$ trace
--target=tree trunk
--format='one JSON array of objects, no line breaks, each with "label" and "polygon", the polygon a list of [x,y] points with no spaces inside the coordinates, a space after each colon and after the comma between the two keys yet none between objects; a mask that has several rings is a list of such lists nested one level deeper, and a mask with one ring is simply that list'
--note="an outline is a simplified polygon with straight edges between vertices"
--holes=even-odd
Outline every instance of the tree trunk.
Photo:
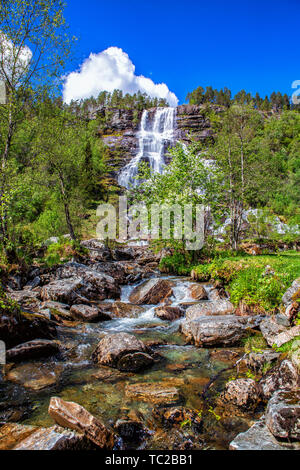
[{"label": "tree trunk", "polygon": [[69,205],[67,201],[65,188],[63,175],[60,172],[59,174],[59,178],[61,190],[62,197],[63,199],[64,207],[66,222],[70,233],[71,239],[75,241],[76,239],[75,233],[73,227],[71,220],[69,208]]}]

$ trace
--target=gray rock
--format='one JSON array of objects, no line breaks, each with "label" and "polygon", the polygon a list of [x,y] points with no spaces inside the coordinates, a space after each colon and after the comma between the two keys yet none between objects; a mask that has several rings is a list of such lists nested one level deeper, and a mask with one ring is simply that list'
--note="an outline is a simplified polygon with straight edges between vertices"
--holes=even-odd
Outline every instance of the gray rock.
[{"label": "gray rock", "polygon": [[264,400],[269,400],[275,391],[282,390],[290,390],[296,388],[300,386],[300,378],[298,370],[296,366],[289,360],[284,360],[281,364],[272,369],[259,381],[260,393]]},{"label": "gray rock", "polygon": [[266,412],[266,425],[271,432],[276,438],[287,439],[295,439],[300,441],[300,389],[292,391],[278,391],[273,395],[268,404]]},{"label": "gray rock", "polygon": [[282,298],[282,301],[285,306],[287,306],[291,304],[295,299],[296,301],[295,294],[299,293],[299,298],[300,296],[300,278],[299,278],[295,280],[292,285],[285,293]]},{"label": "gray rock", "polygon": [[186,316],[187,320],[193,320],[205,315],[210,316],[230,315],[235,312],[235,308],[229,300],[224,299],[220,300],[208,301],[204,301],[198,304],[194,305],[187,309]]},{"label": "gray rock", "polygon": [[238,379],[229,382],[226,384],[225,389],[220,396],[219,399],[223,404],[229,403],[240,408],[247,409],[256,408],[259,401],[259,395],[258,388],[256,382],[252,379]]},{"label": "gray rock", "polygon": [[288,331],[287,330],[287,328],[281,324],[278,323],[275,318],[270,317],[263,320],[260,324],[260,329],[268,345],[272,347],[276,338],[280,333]]},{"label": "gray rock", "polygon": [[216,345],[233,345],[239,342],[244,337],[247,335],[247,329],[249,326],[248,321],[248,317],[237,317],[233,315],[224,315],[220,316],[200,316],[192,320],[187,319],[183,321],[181,327],[182,333],[186,336],[188,341],[192,342],[196,345],[202,347],[208,347]]},{"label": "gray rock", "polygon": [[264,364],[268,364],[275,365],[281,354],[275,351],[271,350],[263,350],[261,353],[257,353],[253,352],[250,353],[245,360],[247,367],[255,371],[256,372],[262,372]]},{"label": "gray rock", "polygon": [[47,340],[41,340],[35,340],[25,343],[19,345],[11,349],[6,352],[6,358],[8,362],[17,362],[44,357],[48,357],[56,354],[60,351],[59,346],[55,341]]},{"label": "gray rock", "polygon": [[112,318],[111,317],[96,307],[93,307],[85,305],[73,305],[70,310],[70,313],[73,319],[76,320],[92,323],[101,321],[102,320],[109,320]]},{"label": "gray rock", "polygon": [[23,451],[49,451],[83,450],[93,449],[87,438],[82,434],[72,431],[64,429],[58,426],[54,426],[50,428],[40,428],[25,439],[15,446],[12,450]]}]

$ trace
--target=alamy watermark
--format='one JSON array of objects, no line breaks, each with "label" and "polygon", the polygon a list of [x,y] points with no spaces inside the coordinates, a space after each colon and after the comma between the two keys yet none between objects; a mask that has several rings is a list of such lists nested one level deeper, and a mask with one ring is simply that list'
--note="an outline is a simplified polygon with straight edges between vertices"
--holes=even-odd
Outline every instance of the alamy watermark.
[{"label": "alamy watermark", "polygon": [[186,205],[172,204],[152,204],[149,206],[143,203],[135,204],[128,207],[128,201],[126,196],[120,196],[118,207],[116,207],[111,204],[103,204],[98,207],[97,212],[97,216],[101,219],[97,226],[97,235],[100,240],[113,240],[123,243],[129,240],[181,240],[185,242],[185,246],[187,250],[200,250],[204,244],[204,207],[200,205],[184,204]]},{"label": "alamy watermark", "polygon": [[300,80],[295,80],[292,84],[292,88],[297,90],[293,92],[292,97],[292,102],[295,106],[296,105],[300,104]]},{"label": "alamy watermark", "polygon": [[6,346],[4,342],[0,340],[0,366],[6,364]]}]

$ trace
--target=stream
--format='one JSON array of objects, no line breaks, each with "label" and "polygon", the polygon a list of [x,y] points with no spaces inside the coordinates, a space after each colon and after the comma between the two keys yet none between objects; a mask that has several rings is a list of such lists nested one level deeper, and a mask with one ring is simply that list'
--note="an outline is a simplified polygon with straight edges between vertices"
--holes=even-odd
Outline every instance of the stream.
[{"label": "stream", "polygon": [[[139,418],[150,432],[138,442],[131,442],[120,448],[157,449],[189,448],[198,449],[228,449],[229,443],[237,434],[249,428],[249,417],[241,416],[226,416],[221,418],[212,412],[211,405],[233,371],[223,372],[210,389],[205,403],[201,393],[213,377],[223,370],[232,366],[243,353],[243,348],[217,349],[202,349],[186,344],[185,337],[179,332],[181,320],[171,322],[161,320],[155,316],[156,305],[142,305],[138,315],[133,318],[124,317],[94,324],[79,324],[75,326],[63,326],[58,328],[58,339],[65,351],[60,357],[42,362],[37,360],[20,364],[15,366],[13,379],[0,381],[0,421],[6,418],[9,409],[9,421],[46,427],[52,426],[53,422],[47,411],[51,397],[58,396],[67,401],[73,401],[80,404],[95,416],[100,418],[112,427],[118,419]],[[100,367],[93,364],[91,357],[96,346],[103,337],[118,332],[124,332],[132,334],[153,347],[159,359],[150,369],[137,373],[122,373],[115,369]],[[154,383],[175,386],[179,392],[181,398],[174,403],[154,403],[150,401],[138,401],[125,395],[126,386],[138,383],[149,385]],[[188,423],[182,423],[176,428],[171,428],[158,418],[160,411],[170,407],[177,408],[182,406],[196,411],[202,419],[201,429],[196,430]],[[187,278],[168,276],[159,276],[172,281],[174,287],[170,305],[176,306],[193,303],[198,303],[191,297],[190,288],[196,284]],[[128,305],[130,293],[139,283],[122,287],[121,301]],[[108,311],[112,301],[105,301]],[[210,290],[213,286],[205,285],[206,291]]]}]

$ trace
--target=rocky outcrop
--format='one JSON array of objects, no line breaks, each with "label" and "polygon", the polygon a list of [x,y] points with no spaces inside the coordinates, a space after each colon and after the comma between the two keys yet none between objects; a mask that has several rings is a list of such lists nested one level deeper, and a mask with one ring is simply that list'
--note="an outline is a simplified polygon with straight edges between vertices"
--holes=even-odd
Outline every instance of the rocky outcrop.
[{"label": "rocky outcrop", "polygon": [[201,347],[208,347],[216,345],[236,345],[241,339],[247,335],[248,321],[248,317],[238,317],[231,315],[225,315],[223,316],[198,316],[191,320],[187,319],[182,322],[181,328],[182,332],[187,338],[187,340]]},{"label": "rocky outcrop", "polygon": [[[188,105],[182,105],[177,108],[177,125],[176,138],[182,140],[187,144],[189,144],[193,141],[201,141],[212,138],[213,134],[211,125],[210,121],[208,117],[208,108],[204,106]],[[222,111],[221,107],[211,105],[208,107],[218,113]]]},{"label": "rocky outcrop", "polygon": [[143,283],[134,289],[129,298],[130,302],[138,305],[145,304],[151,304],[155,305],[163,301],[168,298],[173,294],[172,287],[172,282],[158,278],[149,280]]},{"label": "rocky outcrop", "polygon": [[300,440],[300,389],[293,391],[278,391],[273,395],[268,404],[266,412],[266,425],[271,432],[276,438],[285,439],[291,439]]},{"label": "rocky outcrop", "polygon": [[108,335],[102,339],[93,354],[93,359],[95,363],[116,368],[123,371],[135,372],[150,366],[153,364],[154,360],[149,353],[148,349],[143,342],[139,340],[132,335],[125,333],[116,333],[118,334]]},{"label": "rocky outcrop", "polygon": [[286,332],[287,332],[287,327],[284,325],[277,322],[275,318],[270,318],[270,317],[263,320],[260,324],[260,329],[265,339],[271,348],[274,344],[276,339],[281,333]]},{"label": "rocky outcrop", "polygon": [[155,315],[162,320],[173,321],[183,317],[184,316],[184,312],[181,308],[177,307],[167,306],[162,306],[164,307],[159,307],[155,309]]},{"label": "rocky outcrop", "polygon": [[288,306],[294,302],[292,301],[294,301],[300,298],[300,278],[299,278],[295,280],[292,285],[285,293],[282,298],[282,301],[285,306]]},{"label": "rocky outcrop", "polygon": [[6,358],[7,362],[15,362],[27,361],[25,360],[40,358],[52,356],[58,354],[60,350],[59,345],[55,341],[47,340],[34,340],[17,346],[11,349],[6,352]]},{"label": "rocky outcrop", "polygon": [[113,450],[114,442],[114,433],[106,427],[99,419],[97,419],[84,408],[76,403],[71,402],[67,402],[57,397],[51,398],[48,412],[55,422],[61,426],[78,432],[83,434],[101,449]]},{"label": "rocky outcrop", "polygon": [[226,384],[225,389],[222,393],[219,398],[222,404],[226,404],[228,403],[243,409],[246,410],[250,410],[257,407],[259,399],[259,393],[258,388],[256,382],[252,379],[238,379],[229,382]]}]

